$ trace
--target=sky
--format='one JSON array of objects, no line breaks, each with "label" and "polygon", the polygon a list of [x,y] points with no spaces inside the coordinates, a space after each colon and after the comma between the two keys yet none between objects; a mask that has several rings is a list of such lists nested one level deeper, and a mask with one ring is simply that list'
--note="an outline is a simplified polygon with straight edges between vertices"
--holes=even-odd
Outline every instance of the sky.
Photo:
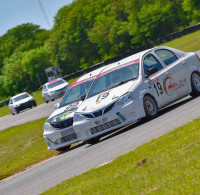
[{"label": "sky", "polygon": [[[31,23],[36,24],[41,26],[41,28],[47,29],[51,29],[53,26],[54,17],[59,9],[64,6],[71,3],[73,1],[71,0],[0,0],[0,37],[4,34],[10,29],[18,25],[25,23]],[[50,24],[48,24],[42,11],[39,2],[40,1],[45,11],[47,17]]]}]

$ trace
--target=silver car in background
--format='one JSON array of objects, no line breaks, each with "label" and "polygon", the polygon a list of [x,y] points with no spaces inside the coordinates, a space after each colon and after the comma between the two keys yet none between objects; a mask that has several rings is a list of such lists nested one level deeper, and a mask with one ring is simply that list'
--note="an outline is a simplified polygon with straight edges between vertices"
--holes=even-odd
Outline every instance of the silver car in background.
[{"label": "silver car in background", "polygon": [[43,85],[42,92],[42,96],[45,102],[48,103],[50,101],[52,101],[57,98],[63,96],[67,89],[68,89],[69,85],[70,84],[63,79],[59,78],[60,79],[55,79]]},{"label": "silver car in background", "polygon": [[10,98],[9,103],[9,108],[12,115],[17,114],[21,111],[26,109],[29,108],[31,109],[34,105],[35,108],[37,105],[35,99],[29,94],[25,92],[24,92]]}]

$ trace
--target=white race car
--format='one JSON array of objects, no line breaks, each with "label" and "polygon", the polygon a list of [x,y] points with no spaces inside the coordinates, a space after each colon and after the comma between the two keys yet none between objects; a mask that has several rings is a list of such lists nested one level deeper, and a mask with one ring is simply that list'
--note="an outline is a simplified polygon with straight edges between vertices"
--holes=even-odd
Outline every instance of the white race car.
[{"label": "white race car", "polygon": [[64,95],[69,86],[69,85],[70,84],[63,79],[59,78],[48,82],[49,83],[44,84],[42,90],[42,96],[45,102],[47,103],[51,100],[52,101],[55,99]]},{"label": "white race car", "polygon": [[56,150],[61,151],[65,150],[69,148],[71,144],[79,141],[75,132],[73,128],[73,117],[74,113],[78,107],[81,103],[89,89],[89,88],[96,77],[105,67],[103,67],[96,70],[81,77],[77,80],[69,87],[62,100],[60,104],[59,103],[55,104],[56,109],[57,108],[47,120],[44,125],[44,131],[43,136],[47,144],[49,150]]},{"label": "white race car", "polygon": [[88,143],[94,143],[99,141],[100,135],[115,129],[134,123],[144,117],[152,118],[156,117],[158,110],[172,102],[181,98],[189,94],[196,96],[200,94],[200,60],[195,53],[186,53],[172,48],[161,46],[135,54],[120,61],[112,64],[105,69],[98,75],[90,89],[86,98],[86,99],[76,111],[74,118],[74,128],[79,140],[84,140]]}]

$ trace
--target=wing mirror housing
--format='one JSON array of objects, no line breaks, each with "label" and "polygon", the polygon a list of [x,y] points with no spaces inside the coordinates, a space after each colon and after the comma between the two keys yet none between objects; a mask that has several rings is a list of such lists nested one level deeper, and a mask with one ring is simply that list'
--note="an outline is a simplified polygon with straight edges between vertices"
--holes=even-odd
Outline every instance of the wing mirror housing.
[{"label": "wing mirror housing", "polygon": [[157,72],[158,71],[156,67],[151,67],[153,68],[148,69],[146,77],[147,78],[151,75]]},{"label": "wing mirror housing", "polygon": [[54,106],[54,109],[58,109],[60,105],[60,103],[56,103]]},{"label": "wing mirror housing", "polygon": [[81,101],[84,101],[86,97],[86,95],[82,95],[84,96],[81,96]]}]

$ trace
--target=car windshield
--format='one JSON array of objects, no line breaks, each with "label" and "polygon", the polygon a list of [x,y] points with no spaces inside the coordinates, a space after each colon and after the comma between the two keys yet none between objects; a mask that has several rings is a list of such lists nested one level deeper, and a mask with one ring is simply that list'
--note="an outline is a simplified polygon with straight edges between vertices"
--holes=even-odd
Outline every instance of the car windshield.
[{"label": "car windshield", "polygon": [[58,81],[48,84],[48,88],[54,88],[56,86],[63,84],[65,82],[62,80],[58,80]]},{"label": "car windshield", "polygon": [[126,82],[131,81],[129,80],[137,79],[139,71],[139,63],[136,63],[125,66],[120,67],[122,68],[114,68],[116,69],[111,72],[110,71],[103,73],[97,77],[97,78],[93,84],[88,94],[88,97],[86,98],[89,98],[104,91],[108,90],[115,87],[125,83]]},{"label": "car windshield", "polygon": [[15,99],[14,97],[14,102],[17,102],[30,96],[28,94],[24,94],[19,96],[18,95]]},{"label": "car windshield", "polygon": [[82,98],[80,97],[86,95],[91,85],[94,80],[93,78],[92,80],[90,80],[86,82],[80,84],[68,89],[68,90],[64,96],[60,104],[60,107],[62,107],[74,102],[78,101]]}]

